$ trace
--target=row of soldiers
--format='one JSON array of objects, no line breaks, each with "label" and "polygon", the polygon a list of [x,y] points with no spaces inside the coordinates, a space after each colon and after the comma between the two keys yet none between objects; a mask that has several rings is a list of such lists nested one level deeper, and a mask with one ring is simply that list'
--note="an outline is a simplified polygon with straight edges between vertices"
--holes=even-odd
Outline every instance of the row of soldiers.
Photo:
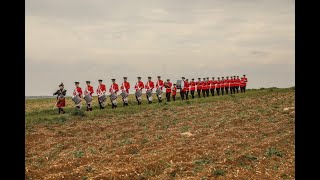
[{"label": "row of soldiers", "polygon": [[[174,102],[176,99],[177,90],[180,89],[180,95],[182,100],[189,100],[189,91],[193,100],[195,97],[195,90],[198,94],[198,98],[201,98],[201,92],[203,97],[209,97],[210,95],[215,96],[215,91],[218,96],[226,94],[233,94],[241,92],[245,93],[247,81],[246,74],[241,79],[237,76],[226,77],[226,79],[218,77],[216,81],[213,76],[211,81],[208,76],[201,81],[200,77],[196,83],[193,77],[190,81],[184,77],[181,78],[180,84],[172,83],[168,78],[165,83],[161,78],[161,76],[157,76],[158,79],[155,84],[150,76],[145,84],[141,81],[141,77],[137,77],[137,81],[134,87],[135,91],[135,95],[138,105],[141,105],[142,101],[142,90],[146,89],[146,97],[149,104],[152,103],[152,99],[153,89],[156,89],[156,94],[158,102],[162,102],[162,93],[165,88],[167,102],[171,101],[170,98],[172,96]],[[128,106],[128,95],[131,87],[129,82],[127,81],[127,77],[123,77],[123,82],[120,87],[116,82],[116,79],[112,79],[112,84],[110,85],[109,92],[110,100],[112,105],[112,109],[117,108],[117,100],[118,92],[121,91],[123,106]],[[94,93],[94,88],[90,85],[91,81],[86,81],[86,87],[83,93],[79,82],[75,82],[75,88],[73,92],[73,99],[78,98],[79,101],[74,101],[77,109],[81,109],[82,102],[82,98],[86,100],[87,107],[87,111],[92,111],[92,97]],[[66,113],[63,109],[65,106],[65,99],[66,91],[62,82],[58,89],[53,95],[57,95],[57,101],[56,106],[58,107],[59,113]],[[96,93],[98,96],[98,100],[100,109],[104,109],[106,102],[106,91],[107,93],[106,85],[102,83],[102,79],[98,79],[99,84]]]}]

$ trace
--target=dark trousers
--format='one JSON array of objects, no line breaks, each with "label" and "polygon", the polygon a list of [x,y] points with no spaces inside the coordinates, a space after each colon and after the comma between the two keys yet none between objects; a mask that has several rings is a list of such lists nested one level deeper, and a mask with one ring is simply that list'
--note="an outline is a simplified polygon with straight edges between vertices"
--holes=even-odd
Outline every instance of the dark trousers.
[{"label": "dark trousers", "polygon": [[188,100],[188,97],[189,91],[186,91],[186,95],[185,93],[186,97],[186,100]]},{"label": "dark trousers", "polygon": [[235,88],[238,94],[239,92],[239,86],[235,87]]},{"label": "dark trousers", "polygon": [[175,99],[176,95],[172,95],[173,101],[177,100],[176,99],[176,97]]},{"label": "dark trousers", "polygon": [[166,92],[167,103],[168,102],[170,102],[170,96],[171,92]]},{"label": "dark trousers", "polygon": [[207,89],[206,92],[207,97],[209,97],[209,89]]},{"label": "dark trousers", "polygon": [[225,87],[221,88],[221,94],[224,95],[224,88]]},{"label": "dark trousers", "polygon": [[235,90],[236,92],[236,87],[233,87],[233,91],[234,95],[236,93]]},{"label": "dark trousers", "polygon": [[245,92],[246,88],[246,86],[242,86],[244,87],[241,87],[241,92]]},{"label": "dark trousers", "polygon": [[203,97],[206,97],[205,91],[207,90],[202,90],[202,93]]},{"label": "dark trousers", "polygon": [[197,90],[198,94],[198,98],[202,97],[201,96],[201,90]]},{"label": "dark trousers", "polygon": [[192,99],[194,99],[194,92],[196,91],[192,90],[191,91]]},{"label": "dark trousers", "polygon": [[210,89],[212,96],[214,96],[214,88],[212,89]]},{"label": "dark trousers", "polygon": [[184,91],[180,91],[180,95],[182,100],[184,100],[185,91],[184,93]]},{"label": "dark trousers", "polygon": [[141,101],[139,101],[137,96],[135,96],[139,106],[140,104],[141,106]]},{"label": "dark trousers", "polygon": [[216,90],[219,97],[220,95],[220,88],[216,88]]},{"label": "dark trousers", "polygon": [[229,87],[225,87],[225,91],[227,95],[228,93],[228,91]]},{"label": "dark trousers", "polygon": [[99,100],[98,100],[100,108],[100,109],[104,109],[104,108]]},{"label": "dark trousers", "polygon": [[65,113],[63,109],[64,108],[58,108],[59,115],[62,111],[63,115]]}]

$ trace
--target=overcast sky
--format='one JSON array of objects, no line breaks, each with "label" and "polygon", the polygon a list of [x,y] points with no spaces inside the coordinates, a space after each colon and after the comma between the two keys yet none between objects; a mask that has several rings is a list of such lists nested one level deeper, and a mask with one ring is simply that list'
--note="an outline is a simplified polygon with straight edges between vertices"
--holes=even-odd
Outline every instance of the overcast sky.
[{"label": "overcast sky", "polygon": [[144,83],[150,75],[155,81],[157,74],[175,81],[182,76],[188,78],[228,76],[246,74],[248,78],[248,88],[273,87],[290,87],[295,85],[295,24],[294,1],[289,0],[164,0],[32,0],[26,0],[25,26],[26,44],[26,96],[51,95],[60,82],[64,82],[70,96],[74,87],[74,81],[80,81],[80,86],[85,88],[85,80],[91,80],[95,90],[100,78],[104,80],[105,84],[109,87],[111,83],[111,78],[116,78],[118,83],[122,83],[122,77],[127,76],[133,88],[137,76],[141,76]]}]

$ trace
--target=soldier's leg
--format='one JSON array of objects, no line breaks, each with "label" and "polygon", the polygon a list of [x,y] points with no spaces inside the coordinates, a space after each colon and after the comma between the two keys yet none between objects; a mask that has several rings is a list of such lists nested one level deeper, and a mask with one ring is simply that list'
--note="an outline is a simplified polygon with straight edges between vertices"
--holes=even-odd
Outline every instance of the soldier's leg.
[{"label": "soldier's leg", "polygon": [[207,97],[209,97],[209,89],[206,90]]},{"label": "soldier's leg", "polygon": [[169,97],[169,101],[170,103],[170,98],[171,94],[169,91],[168,99]]},{"label": "soldier's leg", "polygon": [[220,96],[220,88],[218,88],[216,89],[218,96]]},{"label": "soldier's leg", "polygon": [[202,92],[203,97],[205,97],[205,94],[203,89]]},{"label": "soldier's leg", "polygon": [[244,94],[246,90],[246,86],[244,86],[243,88],[244,90]]},{"label": "soldier's leg", "polygon": [[225,87],[225,91],[227,95],[228,93],[228,87]]},{"label": "soldier's leg", "polygon": [[58,108],[58,112],[60,115],[61,109],[61,108]]},{"label": "soldier's leg", "polygon": [[180,90],[180,94],[181,100],[184,100],[184,96],[183,91]]},{"label": "soldier's leg", "polygon": [[201,96],[200,90],[197,90],[198,96],[199,99]]},{"label": "soldier's leg", "polygon": [[194,90],[191,91],[192,99],[194,99]]}]

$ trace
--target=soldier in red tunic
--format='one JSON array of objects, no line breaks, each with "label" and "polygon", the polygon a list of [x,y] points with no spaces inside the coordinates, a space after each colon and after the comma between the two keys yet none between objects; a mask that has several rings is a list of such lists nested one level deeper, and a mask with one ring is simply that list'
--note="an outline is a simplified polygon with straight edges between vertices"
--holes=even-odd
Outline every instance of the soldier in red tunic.
[{"label": "soldier in red tunic", "polygon": [[192,79],[189,86],[190,88],[190,92],[192,96],[192,99],[194,99],[194,94],[196,87],[196,83],[194,82],[194,78],[192,78]]},{"label": "soldier in red tunic", "polygon": [[[85,88],[84,95],[87,96],[87,95],[92,97],[92,95],[94,92],[93,88],[90,84],[90,81],[86,81],[87,87]],[[87,103],[87,107],[86,111],[92,111],[92,100],[88,102]]]},{"label": "soldier in red tunic", "polygon": [[245,94],[246,86],[248,81],[246,77],[246,75],[242,75],[244,76],[241,78],[241,84],[239,84],[243,87],[242,88],[241,92],[244,92]]},{"label": "soldier in red tunic", "polygon": [[112,109],[117,108],[117,93],[119,90],[118,84],[116,84],[115,79],[111,79],[112,81],[112,83],[109,89],[110,96],[110,100],[112,104]]},{"label": "soldier in red tunic", "polygon": [[[121,86],[120,89],[121,87],[122,92],[124,91],[128,94],[129,94],[130,84],[127,80],[127,77],[123,77],[124,81]],[[124,97],[126,98],[122,98],[123,102],[123,106],[128,106],[128,97]]]},{"label": "soldier in red tunic", "polygon": [[237,76],[236,81],[236,88],[235,86],[237,93],[239,93],[239,88],[241,80],[240,81],[239,76]]},{"label": "soldier in red tunic", "polygon": [[177,89],[176,84],[173,84],[172,91],[172,97],[174,102],[176,100],[175,96],[176,98],[176,93]]},{"label": "soldier in red tunic", "polygon": [[198,98],[202,97],[201,96],[202,85],[201,78],[198,78],[198,80],[196,84],[197,94],[198,92]]},{"label": "soldier in red tunic", "polygon": [[80,102],[78,103],[76,103],[76,109],[80,110],[81,108],[81,104],[82,100],[81,100],[83,92],[82,91],[81,87],[79,87],[79,82],[75,82],[76,87],[73,92],[73,96],[78,96],[80,98]]},{"label": "soldier in red tunic", "polygon": [[231,79],[229,80],[230,84],[230,92],[231,94],[235,94],[234,83],[234,81],[233,76],[230,76]]},{"label": "soldier in red tunic", "polygon": [[184,85],[185,89],[185,92],[186,100],[188,100],[188,97],[190,89],[189,87],[190,85],[188,80],[187,78]]},{"label": "soldier in red tunic", "polygon": [[216,78],[218,79],[216,85],[216,90],[219,97],[220,95],[220,86],[221,84],[220,77]]},{"label": "soldier in red tunic", "polygon": [[144,85],[142,81],[141,82],[141,77],[137,77],[138,81],[135,86],[136,93],[135,96],[136,94],[136,99],[138,103],[138,105],[141,105],[142,101],[142,91],[144,87]]},{"label": "soldier in red tunic", "polygon": [[148,80],[146,84],[145,82],[146,96],[149,104],[153,103],[152,102],[152,93],[154,86],[154,82],[151,81],[151,77],[148,77]]},{"label": "soldier in red tunic", "polygon": [[59,90],[58,90],[54,93],[53,94],[53,95],[57,95],[57,100],[56,105],[58,108],[59,115],[61,113],[65,114],[64,113],[66,112],[62,109],[65,107],[65,99],[66,91],[68,91],[64,89],[64,85],[62,82],[59,86]]},{"label": "soldier in red tunic", "polygon": [[167,102],[170,102],[170,98],[172,83],[171,84],[170,79],[167,79],[167,82],[165,83],[166,93]]},{"label": "soldier in red tunic", "polygon": [[207,90],[206,78],[203,78],[203,81],[201,82],[202,86],[202,93],[203,97],[206,97],[206,88]]},{"label": "soldier in red tunic", "polygon": [[208,76],[206,79],[207,90],[206,88],[206,96],[209,97],[209,92],[211,87],[210,84],[211,86],[210,81]]},{"label": "soldier in red tunic", "polygon": [[215,88],[216,90],[217,80],[215,80],[215,77],[212,77],[212,85],[211,92],[212,96],[214,96]]},{"label": "soldier in red tunic", "polygon": [[98,96],[98,100],[100,108],[100,109],[104,109],[104,108],[106,104],[106,98],[101,98],[102,96],[105,97],[106,88],[105,84],[103,84],[101,79],[98,80],[99,84],[98,87],[96,91],[96,92]]},{"label": "soldier in red tunic", "polygon": [[158,102],[162,102],[162,89],[164,85],[164,83],[161,79],[161,76],[157,76],[158,80],[156,83],[156,87],[158,92],[159,92],[161,93],[157,93]]},{"label": "soldier in red tunic", "polygon": [[186,90],[185,87],[185,77],[180,78],[182,79],[182,82],[180,83],[183,83],[184,87],[183,89],[180,89],[180,94],[182,102],[184,100],[185,90]]},{"label": "soldier in red tunic", "polygon": [[230,87],[230,81],[228,76],[226,76],[225,85],[225,91],[227,95],[228,93],[228,91]]},{"label": "soldier in red tunic", "polygon": [[223,76],[220,83],[221,93],[223,96],[224,94],[224,90],[225,86],[224,82],[225,83],[224,77]]}]

